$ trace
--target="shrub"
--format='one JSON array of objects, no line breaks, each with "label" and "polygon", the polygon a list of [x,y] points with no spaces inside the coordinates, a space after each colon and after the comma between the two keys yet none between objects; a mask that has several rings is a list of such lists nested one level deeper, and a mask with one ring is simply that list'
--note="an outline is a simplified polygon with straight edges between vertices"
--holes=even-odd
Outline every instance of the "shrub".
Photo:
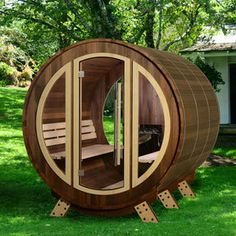
[{"label": "shrub", "polygon": [[199,67],[209,80],[211,83],[215,91],[218,92],[220,91],[219,85],[224,85],[225,83],[222,78],[222,77],[221,73],[216,70],[214,66],[215,65],[210,65],[202,59],[199,57],[197,57],[193,63]]},{"label": "shrub", "polygon": [[0,74],[0,86],[5,86],[14,84],[16,86],[24,87],[30,85],[33,75],[36,71],[37,69],[35,63],[30,56],[26,54],[23,50],[16,46],[8,42],[8,38],[5,36],[0,36],[0,59],[1,63]]},{"label": "shrub", "polygon": [[15,73],[16,72],[15,69],[4,62],[0,62],[0,86],[5,86],[10,85],[14,83]]}]

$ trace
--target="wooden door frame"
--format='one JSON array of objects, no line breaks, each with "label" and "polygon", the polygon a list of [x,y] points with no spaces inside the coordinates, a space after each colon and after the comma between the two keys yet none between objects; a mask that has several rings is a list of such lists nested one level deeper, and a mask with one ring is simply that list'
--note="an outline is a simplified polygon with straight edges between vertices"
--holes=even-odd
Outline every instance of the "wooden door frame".
[{"label": "wooden door frame", "polygon": [[[126,57],[117,54],[109,53],[91,53],[77,58],[73,60],[74,69],[73,73],[74,77],[73,86],[74,87],[73,94],[74,101],[73,102],[73,128],[74,132],[73,141],[73,186],[77,189],[86,193],[94,194],[99,195],[110,195],[120,193],[126,191],[130,189],[130,149],[130,132],[131,134],[130,113],[131,106],[130,97],[130,88],[131,74],[130,59]],[[80,142],[80,121],[82,116],[81,112],[81,108],[80,100],[81,94],[79,94],[80,88],[80,82],[81,78],[79,76],[80,64],[82,61],[97,57],[108,57],[118,59],[124,62],[124,86],[125,84],[124,95],[124,142],[124,184],[122,188],[115,189],[109,190],[101,190],[91,189],[80,185],[79,170],[79,158],[81,158],[81,151],[78,145]],[[80,106],[77,105],[80,104]]]},{"label": "wooden door frame", "polygon": [[[71,103],[71,93],[72,85],[71,87],[72,79],[72,63],[68,62],[55,73],[49,81],[45,87],[41,95],[38,105],[36,116],[36,132],[39,145],[45,159],[48,164],[55,173],[59,177],[65,182],[71,186],[71,108],[72,110]],[[50,92],[54,85],[57,81],[65,72],[65,126],[66,132],[65,153],[65,173],[57,166],[54,160],[50,154],[44,140],[43,133],[43,112],[45,103],[48,96]]]},{"label": "wooden door frame", "polygon": [[[143,67],[134,61],[133,62],[133,74],[132,95],[133,99],[132,108],[132,162],[132,186],[133,188],[140,184],[150,177],[150,176],[156,169],[162,160],[167,149],[169,143],[170,137],[170,128],[171,126],[170,113],[167,101],[163,92],[161,88],[157,82],[149,72]],[[164,132],[163,139],[159,153],[156,159],[144,174],[138,177],[138,164],[139,166],[138,157],[138,151],[139,143],[138,136],[139,114],[139,73],[143,74],[153,87],[158,95],[162,107],[164,118]]]}]

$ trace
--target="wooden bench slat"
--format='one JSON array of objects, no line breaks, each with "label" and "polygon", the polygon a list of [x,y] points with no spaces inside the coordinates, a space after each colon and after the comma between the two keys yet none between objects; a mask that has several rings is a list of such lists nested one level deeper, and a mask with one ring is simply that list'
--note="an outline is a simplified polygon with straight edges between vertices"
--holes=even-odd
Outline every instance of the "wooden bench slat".
[{"label": "wooden bench slat", "polygon": [[[43,132],[45,140],[46,146],[50,146],[62,144],[65,144],[66,140],[66,126],[65,122],[56,122],[58,123],[43,124]],[[114,151],[114,147],[112,145],[96,144],[91,146],[83,147],[82,150],[82,159],[85,159],[90,158],[95,156],[99,156],[104,154],[111,153]],[[81,137],[82,141],[86,140],[95,139],[97,138],[96,131],[92,120],[84,120],[80,122],[82,127],[81,131],[82,133]],[[57,153],[52,153],[51,155],[53,159],[63,159],[65,156],[65,152],[59,152]]]},{"label": "wooden bench slat", "polygon": [[87,127],[82,127],[82,134],[89,133],[93,133],[94,132],[95,134],[95,130],[94,126],[85,126]]},{"label": "wooden bench slat", "polygon": [[139,156],[139,162],[142,163],[153,163],[151,162],[155,161],[159,154],[159,151],[155,152],[154,152],[141,156]]},{"label": "wooden bench slat", "polygon": [[95,132],[93,133],[83,134],[82,133],[81,138],[84,142],[84,140],[95,139],[97,138],[97,136]]},{"label": "wooden bench slat", "polygon": [[82,160],[97,156],[99,156],[105,154],[112,153],[114,151],[114,147],[112,145],[100,144],[96,144],[94,145],[93,145],[85,147],[82,148]]},{"label": "wooden bench slat", "polygon": [[[48,130],[58,129],[62,129],[66,127],[66,126],[65,122],[59,122],[55,123],[43,124],[43,131]],[[91,120],[82,120],[81,123],[82,128],[87,126],[91,126],[94,127],[93,125],[93,121]]]},{"label": "wooden bench slat", "polygon": [[61,130],[49,131],[44,132],[43,135],[45,139],[50,138],[56,137],[54,138],[65,136],[66,134],[66,130],[64,129]]},{"label": "wooden bench slat", "polygon": [[43,131],[53,130],[58,129],[65,129],[66,125],[65,126],[65,122],[59,122],[55,123],[43,124]]},{"label": "wooden bench slat", "polygon": [[[111,153],[113,152],[114,148],[112,145],[99,145],[100,144],[96,145],[89,146],[82,148],[82,160],[97,156],[104,154]],[[139,157],[139,162],[144,163],[150,163],[154,161],[158,157],[159,151],[144,155]],[[51,156],[55,159],[60,159],[64,157],[65,157],[65,152],[60,152],[56,153],[52,153]]]},{"label": "wooden bench slat", "polygon": [[93,121],[91,120],[82,120],[81,123],[82,128],[84,126],[88,126],[92,125],[93,127]]},{"label": "wooden bench slat", "polygon": [[[114,151],[114,147],[112,145],[96,144],[95,145],[87,146],[82,148],[82,160],[97,156],[99,156],[105,154],[112,153]],[[63,152],[51,153],[51,156],[55,159],[60,159],[65,158],[65,151],[61,151]]]},{"label": "wooden bench slat", "polygon": [[50,146],[62,144],[65,144],[66,140],[66,137],[61,137],[63,138],[50,139],[46,139],[45,142],[46,146]]}]

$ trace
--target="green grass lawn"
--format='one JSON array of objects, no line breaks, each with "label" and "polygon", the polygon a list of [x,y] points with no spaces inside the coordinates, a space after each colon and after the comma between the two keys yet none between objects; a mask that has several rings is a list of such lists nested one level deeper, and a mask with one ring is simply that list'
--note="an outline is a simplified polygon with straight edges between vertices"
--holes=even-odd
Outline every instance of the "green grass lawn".
[{"label": "green grass lawn", "polygon": [[219,135],[218,139],[217,140],[216,144],[213,150],[213,152],[214,154],[222,156],[236,159],[236,139],[235,135]]},{"label": "green grass lawn", "polygon": [[48,216],[50,212],[57,200],[51,195],[50,190],[38,176],[32,166],[27,156],[22,137],[21,124],[21,119],[23,103],[26,91],[22,89],[14,89],[0,88],[0,202],[0,235],[86,235],[111,235],[115,236],[130,235],[159,235],[186,236],[184,235],[202,236],[206,235],[213,236],[236,236],[236,167],[218,167],[202,168],[198,169],[196,181],[192,186],[197,195],[195,199],[182,199],[177,191],[175,196],[180,206],[179,210],[173,209],[167,210],[157,201],[152,205],[160,221],[158,224],[146,223],[142,223],[137,215],[115,218],[100,218],[83,215],[76,211],[71,209],[66,217],[62,218],[53,218]]},{"label": "green grass lawn", "polygon": [[217,155],[226,157],[236,159],[236,148],[234,147],[217,147],[217,146],[213,149],[212,153]]},{"label": "green grass lawn", "polygon": [[114,144],[114,118],[106,116],[106,118],[105,116],[103,120],[104,126],[104,130],[107,140],[109,143],[110,144]]}]

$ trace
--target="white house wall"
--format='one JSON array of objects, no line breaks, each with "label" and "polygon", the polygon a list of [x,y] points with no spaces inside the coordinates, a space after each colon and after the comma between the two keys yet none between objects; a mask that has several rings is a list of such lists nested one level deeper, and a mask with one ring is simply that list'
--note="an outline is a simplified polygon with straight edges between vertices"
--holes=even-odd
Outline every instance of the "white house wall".
[{"label": "white house wall", "polygon": [[217,95],[217,96],[220,109],[220,123],[222,124],[226,124],[230,123],[230,92],[229,88],[230,88],[229,70],[228,57],[209,57],[205,59],[209,64],[214,65],[217,71],[218,71],[222,74],[222,78],[225,82],[225,84],[221,86],[220,87],[221,91],[215,94]]}]

